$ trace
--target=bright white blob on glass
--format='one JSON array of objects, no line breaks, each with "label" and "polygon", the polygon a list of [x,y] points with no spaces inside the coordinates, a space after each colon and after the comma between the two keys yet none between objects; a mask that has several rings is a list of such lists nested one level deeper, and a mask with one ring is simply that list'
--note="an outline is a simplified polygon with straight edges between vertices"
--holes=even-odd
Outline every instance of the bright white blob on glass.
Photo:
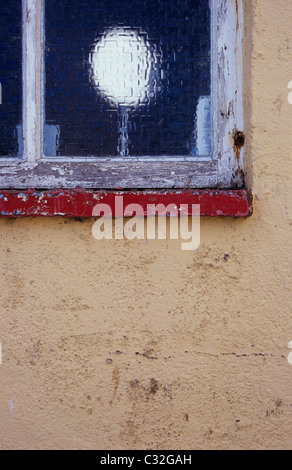
[{"label": "bright white blob on glass", "polygon": [[147,95],[150,75],[151,63],[151,59],[150,48],[146,41],[144,36],[132,29],[119,27],[107,31],[95,45],[90,57],[93,79],[100,92],[114,105],[123,105],[132,107],[147,99]]},{"label": "bright white blob on glass", "polygon": [[[128,139],[128,128],[129,112],[142,103],[148,103],[158,90],[157,81],[154,77],[158,69],[158,58],[151,47],[146,35],[133,29],[125,27],[118,27],[110,29],[102,35],[98,42],[96,42],[90,55],[90,61],[92,72],[91,76],[95,86],[106,100],[118,110],[118,117],[119,137],[117,149],[120,156],[129,156]],[[151,74],[153,79],[151,84]]]}]

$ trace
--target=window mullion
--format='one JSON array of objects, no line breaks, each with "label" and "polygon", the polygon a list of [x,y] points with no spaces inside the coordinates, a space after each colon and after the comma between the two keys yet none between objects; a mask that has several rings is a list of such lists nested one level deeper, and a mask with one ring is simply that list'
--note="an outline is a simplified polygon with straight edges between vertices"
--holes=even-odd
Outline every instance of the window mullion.
[{"label": "window mullion", "polygon": [[24,146],[24,156],[26,161],[32,164],[36,163],[40,155],[40,80],[36,80],[39,74],[40,62],[40,43],[39,39],[40,35],[40,21],[38,17],[38,10],[40,6],[40,0],[24,0],[23,17],[23,43],[24,47],[23,60],[23,124]]}]

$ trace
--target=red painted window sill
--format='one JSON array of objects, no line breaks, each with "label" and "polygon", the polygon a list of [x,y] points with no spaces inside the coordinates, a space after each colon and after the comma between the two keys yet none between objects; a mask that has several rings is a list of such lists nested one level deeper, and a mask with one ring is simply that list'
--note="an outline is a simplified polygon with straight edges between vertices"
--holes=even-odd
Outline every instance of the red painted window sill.
[{"label": "red painted window sill", "polygon": [[123,196],[123,209],[129,204],[135,203],[142,206],[147,216],[147,204],[176,204],[179,208],[180,204],[188,204],[190,216],[192,209],[192,204],[200,204],[200,215],[206,217],[247,217],[252,215],[252,195],[246,190],[163,190],[125,191],[85,190],[80,188],[65,190],[35,190],[31,189],[23,191],[11,190],[0,190],[0,217],[14,218],[27,217],[91,217],[94,206],[101,203],[109,205],[113,216],[122,216],[116,213],[115,200],[116,196]]}]

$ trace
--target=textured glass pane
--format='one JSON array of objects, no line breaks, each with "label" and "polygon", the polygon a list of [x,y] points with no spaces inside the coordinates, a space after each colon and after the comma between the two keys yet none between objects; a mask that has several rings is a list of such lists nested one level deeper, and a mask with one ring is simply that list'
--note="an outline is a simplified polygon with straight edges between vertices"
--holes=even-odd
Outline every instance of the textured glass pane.
[{"label": "textured glass pane", "polygon": [[209,0],[46,0],[45,17],[46,33],[45,68],[45,154],[52,156],[114,156],[209,155],[211,147],[210,112],[210,17]]},{"label": "textured glass pane", "polygon": [[22,153],[22,128],[21,124],[22,118],[22,34],[21,30],[22,26],[22,4],[21,0],[14,0],[4,1],[2,0],[0,4],[0,42],[1,46],[0,51],[0,91],[1,95],[0,100],[0,156],[16,156]]}]

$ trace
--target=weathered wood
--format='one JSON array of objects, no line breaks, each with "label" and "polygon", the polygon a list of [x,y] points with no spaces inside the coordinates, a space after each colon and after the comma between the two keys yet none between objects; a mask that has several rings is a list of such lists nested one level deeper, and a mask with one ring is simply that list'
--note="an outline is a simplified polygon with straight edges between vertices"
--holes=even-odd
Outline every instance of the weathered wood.
[{"label": "weathered wood", "polygon": [[[250,194],[245,190],[230,191],[218,190],[157,191],[87,191],[82,189],[38,191],[32,189],[25,191],[0,191],[0,217],[54,217],[58,216],[69,217],[92,217],[94,207],[98,204],[107,204],[112,215],[117,217],[133,215],[124,211],[129,204],[139,204],[143,209],[145,217],[147,213],[147,205],[162,204],[166,207],[171,204],[177,206],[188,205],[188,213],[192,216],[192,204],[200,204],[200,216],[211,217],[217,216],[228,217],[249,217],[252,213],[252,199]],[[122,200],[122,206],[116,203],[117,199]]]},{"label": "weathered wood", "polygon": [[0,167],[0,187],[8,189],[23,189],[34,187],[47,189],[60,187],[67,188],[81,187],[92,188],[110,188],[114,189],[129,188],[182,188],[191,187],[195,188],[210,187],[214,188],[217,184],[217,161],[192,162],[185,159],[168,161],[169,159],[162,160],[148,159],[138,160],[133,158],[128,160],[116,159],[98,159],[98,161],[74,162],[55,161],[51,162],[41,162],[36,165],[29,165],[25,162],[12,166]]}]

